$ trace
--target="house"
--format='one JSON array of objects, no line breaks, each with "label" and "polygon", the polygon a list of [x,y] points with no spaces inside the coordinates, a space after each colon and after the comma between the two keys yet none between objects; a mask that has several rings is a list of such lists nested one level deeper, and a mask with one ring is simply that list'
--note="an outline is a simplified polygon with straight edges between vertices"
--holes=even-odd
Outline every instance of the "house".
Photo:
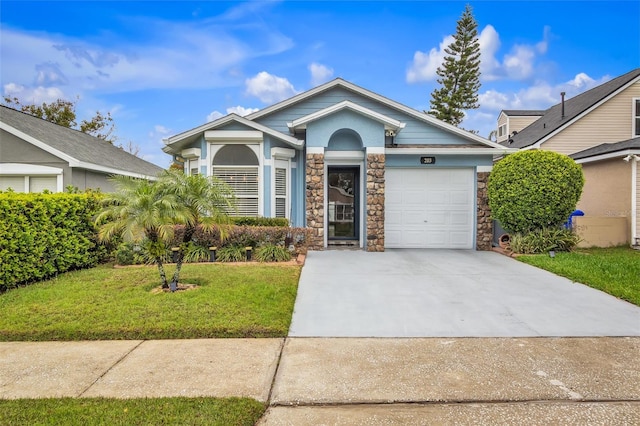
[{"label": "house", "polygon": [[514,151],[498,144],[440,121],[428,115],[342,79],[338,78],[244,117],[232,114],[165,139],[164,151],[183,163],[186,173],[200,173],[222,179],[234,189],[238,203],[238,215],[277,217],[288,218],[292,226],[312,228],[313,234],[312,249],[321,249],[337,245],[347,245],[371,251],[382,251],[386,248],[429,248],[490,249],[492,232],[486,197],[486,181],[495,156]]},{"label": "house", "polygon": [[70,185],[82,190],[90,188],[108,192],[113,190],[113,184],[107,179],[113,175],[122,175],[148,179],[154,179],[163,169],[124,151],[108,142],[76,130],[61,126],[5,106],[0,106],[0,190],[12,189],[18,192],[39,192],[46,190],[53,192],[61,192]]},{"label": "house", "polygon": [[[561,95],[561,102],[548,109],[532,123],[515,132],[507,126],[508,138],[499,140],[503,146],[520,149],[546,149],[569,155],[582,165],[585,178],[583,193],[577,207],[586,214],[576,219],[576,229],[584,240],[582,245],[608,246],[623,244],[640,245],[640,222],[639,217],[640,183],[637,177],[637,163],[640,158],[640,67],[569,99]],[[512,111],[500,113],[499,123],[505,124],[504,117],[516,117],[519,113]],[[521,113],[530,118],[534,117],[530,111]]]},{"label": "house", "polygon": [[544,114],[544,110],[502,110],[498,118],[497,141],[499,143],[505,142],[509,139],[510,135],[514,135],[538,119]]}]

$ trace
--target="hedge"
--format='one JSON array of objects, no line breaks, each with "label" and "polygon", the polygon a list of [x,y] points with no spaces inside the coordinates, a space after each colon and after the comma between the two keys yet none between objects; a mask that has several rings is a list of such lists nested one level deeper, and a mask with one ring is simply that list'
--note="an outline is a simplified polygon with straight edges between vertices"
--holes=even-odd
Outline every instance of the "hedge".
[{"label": "hedge", "polygon": [[240,226],[251,226],[274,227],[289,227],[289,220],[285,218],[258,217],[232,217],[231,220],[233,224]]},{"label": "hedge", "polygon": [[75,194],[62,193],[54,194],[28,194],[8,192],[0,194],[0,280],[0,292],[20,285],[42,280],[70,270],[95,266],[107,250],[97,243],[96,232],[91,220],[100,207],[99,202],[100,195],[95,193]]}]

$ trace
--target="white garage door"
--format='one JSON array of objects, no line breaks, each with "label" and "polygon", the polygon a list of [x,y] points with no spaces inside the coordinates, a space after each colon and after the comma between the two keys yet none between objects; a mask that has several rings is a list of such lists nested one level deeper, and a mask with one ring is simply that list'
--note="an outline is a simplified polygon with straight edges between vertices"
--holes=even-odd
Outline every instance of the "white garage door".
[{"label": "white garage door", "polygon": [[475,200],[474,169],[401,169],[387,168],[385,174],[385,248],[448,248],[471,249],[473,245]]}]

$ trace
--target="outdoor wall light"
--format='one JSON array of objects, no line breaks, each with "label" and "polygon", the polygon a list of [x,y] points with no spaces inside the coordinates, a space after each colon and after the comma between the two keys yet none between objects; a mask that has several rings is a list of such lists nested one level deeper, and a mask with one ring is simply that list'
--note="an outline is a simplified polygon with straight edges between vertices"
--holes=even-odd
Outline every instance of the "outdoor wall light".
[{"label": "outdoor wall light", "polygon": [[248,246],[250,247],[245,247],[245,248],[246,254],[245,252],[246,259],[247,261],[251,261],[252,257],[252,247]]},{"label": "outdoor wall light", "polygon": [[211,262],[215,262],[216,260],[216,255],[217,247],[209,247],[210,261]]}]

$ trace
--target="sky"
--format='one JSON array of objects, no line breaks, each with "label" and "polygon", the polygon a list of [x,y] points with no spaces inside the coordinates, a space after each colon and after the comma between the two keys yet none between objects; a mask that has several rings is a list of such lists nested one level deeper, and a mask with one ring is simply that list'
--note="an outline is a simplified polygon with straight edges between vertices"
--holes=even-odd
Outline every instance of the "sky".
[{"label": "sky", "polygon": [[640,0],[628,1],[329,1],[265,1],[243,2],[199,1],[0,1],[0,85],[3,96],[17,97],[24,103],[50,102],[60,99],[76,101],[78,121],[91,118],[97,111],[112,113],[118,145],[138,145],[140,157],[166,168],[172,159],[162,151],[162,139],[190,129],[232,112],[243,116],[338,77],[421,111],[430,109],[431,92],[438,87],[436,71],[467,2],[477,22],[481,54],[480,109],[468,111],[462,126],[487,138],[496,125],[501,109],[545,109],[559,102],[561,90],[567,92],[567,99],[640,66]]}]

